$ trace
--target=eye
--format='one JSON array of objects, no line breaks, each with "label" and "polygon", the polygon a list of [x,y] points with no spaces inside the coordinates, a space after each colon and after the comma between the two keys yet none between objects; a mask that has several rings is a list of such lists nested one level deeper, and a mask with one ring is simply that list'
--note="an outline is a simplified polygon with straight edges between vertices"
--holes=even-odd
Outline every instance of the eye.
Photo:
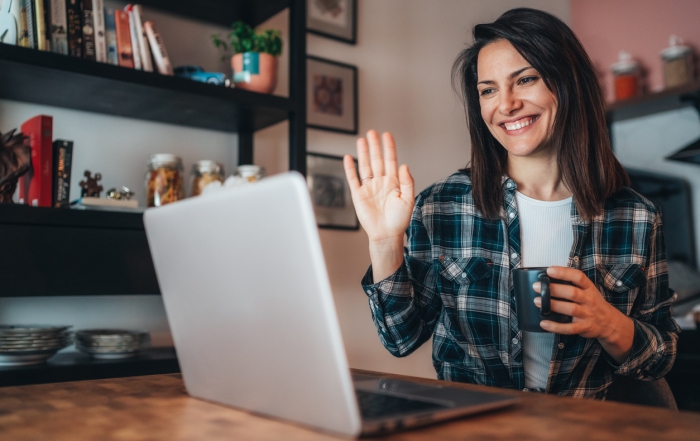
[{"label": "eye", "polygon": [[538,80],[540,78],[537,76],[528,76],[520,79],[518,83],[521,84],[526,84],[534,82]]},{"label": "eye", "polygon": [[494,89],[490,88],[485,88],[487,89],[482,89],[479,93],[480,96],[485,96],[490,94],[493,93]]}]

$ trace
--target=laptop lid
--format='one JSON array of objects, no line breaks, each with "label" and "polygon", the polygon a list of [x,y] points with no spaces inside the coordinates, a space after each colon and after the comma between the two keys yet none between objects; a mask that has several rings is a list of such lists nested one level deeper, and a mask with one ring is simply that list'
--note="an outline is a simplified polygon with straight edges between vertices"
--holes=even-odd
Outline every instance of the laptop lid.
[{"label": "laptop lid", "polygon": [[147,210],[144,215],[146,233],[186,388],[192,396],[352,436],[361,434],[361,423],[314,216],[305,180],[299,173],[291,172],[262,180],[256,184]]}]

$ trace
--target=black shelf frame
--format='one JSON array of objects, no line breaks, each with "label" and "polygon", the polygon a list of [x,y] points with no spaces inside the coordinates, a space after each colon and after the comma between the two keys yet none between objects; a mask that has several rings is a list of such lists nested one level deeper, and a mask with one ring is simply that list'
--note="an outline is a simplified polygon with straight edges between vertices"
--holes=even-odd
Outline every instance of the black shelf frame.
[{"label": "black shelf frame", "polygon": [[163,347],[165,348],[150,348],[143,350],[134,358],[107,360],[94,359],[90,355],[79,352],[62,352],[55,355],[46,362],[41,364],[22,366],[0,366],[0,387],[99,379],[147,375],[179,373],[180,369],[174,348]]},{"label": "black shelf frame", "polygon": [[[202,0],[197,2],[178,0],[145,0],[142,5],[188,18],[227,26],[239,18],[254,26],[290,7],[289,40],[289,98],[222,87],[25,48],[0,44],[0,98],[159,122],[238,133],[238,164],[254,163],[254,131],[289,120],[289,169],[306,174],[306,0]],[[140,213],[107,212],[87,210],[53,209],[0,204],[0,248],[13,251],[0,256],[0,275],[5,276],[0,297],[102,295],[137,295],[160,294]]]}]

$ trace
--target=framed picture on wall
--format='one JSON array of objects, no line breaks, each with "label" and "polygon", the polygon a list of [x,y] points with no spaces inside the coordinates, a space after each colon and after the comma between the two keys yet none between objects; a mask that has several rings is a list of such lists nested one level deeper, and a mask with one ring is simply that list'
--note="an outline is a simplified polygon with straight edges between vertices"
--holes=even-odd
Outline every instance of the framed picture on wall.
[{"label": "framed picture on wall", "polygon": [[[342,157],[317,153],[307,152],[307,182],[318,226],[322,228],[327,228],[351,230],[359,230],[359,224],[351,197],[350,190],[345,177]],[[357,169],[357,159],[355,165]]]},{"label": "framed picture on wall", "polygon": [[358,113],[357,68],[351,65],[307,55],[307,123],[308,127],[345,133],[358,134]]},{"label": "framed picture on wall", "polygon": [[357,14],[357,0],[307,0],[307,31],[329,38],[335,39],[347,43],[352,44],[356,44]]}]

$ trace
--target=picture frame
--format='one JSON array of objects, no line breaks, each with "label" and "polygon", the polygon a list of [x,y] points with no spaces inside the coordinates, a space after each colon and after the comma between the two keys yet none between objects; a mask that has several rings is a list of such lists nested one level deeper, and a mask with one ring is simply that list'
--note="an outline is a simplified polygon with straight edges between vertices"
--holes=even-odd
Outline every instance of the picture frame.
[{"label": "picture frame", "polygon": [[307,56],[307,127],[312,128],[350,134],[358,134],[358,90],[357,67],[352,65],[312,56]]},{"label": "picture frame", "polygon": [[347,44],[356,44],[357,26],[357,0],[307,0],[306,17],[307,31],[324,37],[334,39]]},{"label": "picture frame", "polygon": [[[318,227],[323,228],[347,230],[359,230],[359,221],[356,215],[351,196],[350,189],[345,177],[342,157],[318,153],[307,152],[307,183]],[[357,159],[355,165],[357,169]]]}]

